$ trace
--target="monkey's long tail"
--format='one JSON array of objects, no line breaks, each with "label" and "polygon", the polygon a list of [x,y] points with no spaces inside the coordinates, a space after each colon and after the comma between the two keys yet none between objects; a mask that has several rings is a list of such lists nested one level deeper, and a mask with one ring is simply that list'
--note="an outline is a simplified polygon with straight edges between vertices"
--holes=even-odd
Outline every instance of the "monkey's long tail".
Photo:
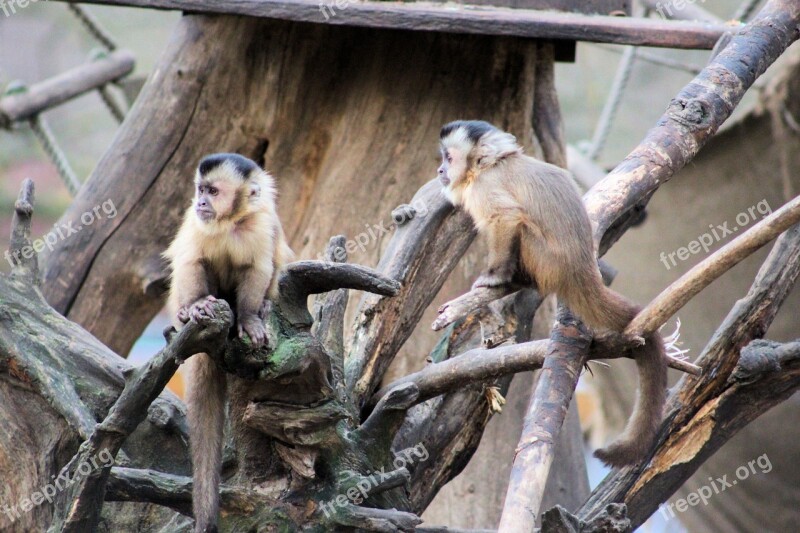
[{"label": "monkey's long tail", "polygon": [[219,509],[219,493],[225,413],[226,380],[224,372],[218,368],[212,359],[204,352],[191,357],[187,362],[189,372],[186,394],[187,398],[191,453],[193,466],[193,507],[196,533],[213,533],[217,531],[217,520]]},{"label": "monkey's long tail", "polygon": [[[657,331],[645,337],[645,344],[636,350],[635,359],[639,375],[639,387],[633,412],[623,432],[618,439],[605,448],[597,450],[594,455],[609,466],[618,467],[634,464],[642,459],[655,441],[661,421],[666,400],[667,376],[666,354],[662,337]],[[599,282],[594,284],[595,290],[583,291],[579,294],[569,294],[565,300],[568,306],[585,322],[593,328],[600,327],[622,332],[641,308]]]}]

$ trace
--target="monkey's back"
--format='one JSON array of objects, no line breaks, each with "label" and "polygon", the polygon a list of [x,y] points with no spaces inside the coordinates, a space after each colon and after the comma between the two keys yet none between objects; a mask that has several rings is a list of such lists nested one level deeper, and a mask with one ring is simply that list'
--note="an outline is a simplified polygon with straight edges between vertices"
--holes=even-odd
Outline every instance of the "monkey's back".
[{"label": "monkey's back", "polygon": [[504,201],[515,204],[514,209],[520,213],[520,259],[522,268],[531,275],[542,293],[562,293],[571,286],[578,284],[582,286],[598,272],[594,257],[591,224],[579,192],[570,174],[559,167],[523,155],[509,159],[506,170],[499,169],[505,183],[502,187],[511,198]]}]

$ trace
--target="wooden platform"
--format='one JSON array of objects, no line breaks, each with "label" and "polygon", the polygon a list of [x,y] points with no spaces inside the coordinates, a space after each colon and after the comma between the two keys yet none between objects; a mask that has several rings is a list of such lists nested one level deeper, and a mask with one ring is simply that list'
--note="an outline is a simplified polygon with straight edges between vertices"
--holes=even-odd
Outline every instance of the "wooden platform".
[{"label": "wooden platform", "polygon": [[484,6],[474,6],[451,3],[353,1],[341,0],[87,0],[80,3],[148,8],[204,13],[233,14],[311,23],[466,34],[495,35],[547,39],[555,39],[687,49],[710,49],[729,26],[708,23],[593,15]]}]

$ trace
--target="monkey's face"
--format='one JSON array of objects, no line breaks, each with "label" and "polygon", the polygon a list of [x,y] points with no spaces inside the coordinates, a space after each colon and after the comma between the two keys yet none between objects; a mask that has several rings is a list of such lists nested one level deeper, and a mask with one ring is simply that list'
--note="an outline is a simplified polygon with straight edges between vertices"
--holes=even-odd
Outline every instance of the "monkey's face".
[{"label": "monkey's face", "polygon": [[209,223],[213,221],[229,218],[236,213],[237,196],[235,187],[227,180],[207,180],[203,179],[196,185],[195,204],[195,212],[199,220],[205,223]]},{"label": "monkey's face", "polygon": [[467,159],[464,153],[460,148],[453,146],[447,146],[443,145],[441,150],[442,154],[442,162],[438,170],[438,177],[441,183],[446,187],[457,186],[463,179],[467,170]]}]

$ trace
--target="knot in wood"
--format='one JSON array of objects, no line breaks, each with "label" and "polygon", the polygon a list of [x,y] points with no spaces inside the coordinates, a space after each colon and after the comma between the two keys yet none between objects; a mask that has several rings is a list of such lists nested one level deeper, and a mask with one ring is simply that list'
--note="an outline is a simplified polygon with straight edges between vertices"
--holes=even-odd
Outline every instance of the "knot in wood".
[{"label": "knot in wood", "polygon": [[707,121],[708,115],[707,105],[702,101],[698,99],[688,99],[690,100],[676,99],[671,105],[668,114],[672,119],[687,127],[693,128],[703,124]]}]

